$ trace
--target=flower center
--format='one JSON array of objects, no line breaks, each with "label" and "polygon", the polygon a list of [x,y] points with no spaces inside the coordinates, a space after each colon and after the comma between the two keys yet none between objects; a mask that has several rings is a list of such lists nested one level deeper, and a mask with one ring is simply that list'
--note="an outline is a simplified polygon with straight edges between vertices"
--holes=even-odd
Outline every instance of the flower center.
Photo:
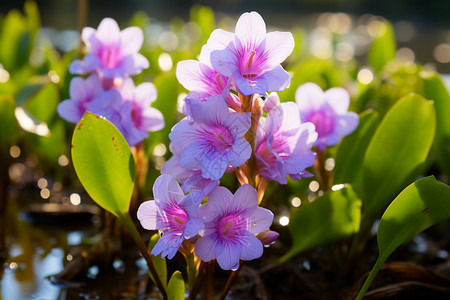
[{"label": "flower center", "polygon": [[242,61],[241,62],[241,73],[244,78],[249,79],[254,79],[259,76],[260,71],[260,67],[257,62],[256,51],[252,50],[249,54],[245,55]]},{"label": "flower center", "polygon": [[120,54],[117,48],[113,46],[104,46],[100,51],[99,56],[103,66],[107,67],[108,68],[115,68],[118,64],[120,60]]},{"label": "flower center", "polygon": [[314,124],[316,128],[316,132],[318,133],[318,137],[322,137],[326,136],[331,133],[334,129],[334,125],[333,120],[326,112],[320,111],[316,111],[311,113],[308,119],[308,121],[313,123]]},{"label": "flower center", "polygon": [[230,215],[223,217],[220,221],[218,225],[218,232],[219,236],[223,239],[235,238],[239,236],[240,236],[242,229],[242,222],[240,217],[236,215]]},{"label": "flower center", "polygon": [[212,128],[211,136],[210,140],[212,144],[213,147],[218,151],[222,152],[231,148],[233,144],[233,137],[230,133],[228,129],[223,127],[217,128]]}]

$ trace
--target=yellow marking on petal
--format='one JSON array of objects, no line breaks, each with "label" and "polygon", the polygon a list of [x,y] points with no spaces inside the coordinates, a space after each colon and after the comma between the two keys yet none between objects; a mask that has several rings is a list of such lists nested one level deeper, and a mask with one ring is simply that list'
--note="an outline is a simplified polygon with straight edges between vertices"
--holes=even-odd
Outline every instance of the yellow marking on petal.
[{"label": "yellow marking on petal", "polygon": [[216,77],[216,79],[221,89],[223,89],[222,82],[221,84],[220,78],[220,74],[217,74]]},{"label": "yellow marking on petal", "polygon": [[230,222],[229,220],[225,226],[224,225],[224,230],[225,230],[229,229],[232,224],[231,220]]},{"label": "yellow marking on petal", "polygon": [[254,49],[251,53],[250,58],[249,57],[248,69],[249,69],[251,68],[254,56],[256,53],[256,52]]},{"label": "yellow marking on petal", "polygon": [[175,221],[180,224],[184,224],[183,220],[182,220],[179,218],[175,216],[172,216]]}]

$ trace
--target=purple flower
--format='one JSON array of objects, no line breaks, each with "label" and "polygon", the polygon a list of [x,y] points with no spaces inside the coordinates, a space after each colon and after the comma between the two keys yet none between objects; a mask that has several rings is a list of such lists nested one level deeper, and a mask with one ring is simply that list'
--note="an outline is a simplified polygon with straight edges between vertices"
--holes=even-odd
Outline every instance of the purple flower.
[{"label": "purple flower", "polygon": [[219,185],[219,180],[212,180],[204,178],[202,174],[201,170],[191,170],[184,168],[179,164],[180,156],[184,149],[178,147],[171,142],[170,148],[174,156],[169,159],[163,166],[161,170],[161,174],[169,174],[175,177],[182,185],[182,190],[186,193],[193,190],[199,190],[202,192],[203,196],[207,196],[215,187]]},{"label": "purple flower", "polygon": [[141,204],[137,212],[137,216],[143,228],[150,230],[161,230],[162,236],[151,251],[153,255],[161,254],[161,257],[173,258],[181,245],[183,241],[197,236],[200,230],[204,228],[203,222],[196,217],[197,210],[203,198],[201,194],[194,191],[185,196],[179,185],[173,177],[169,175],[161,175],[156,180],[153,187],[154,200],[147,201]]},{"label": "purple flower", "polygon": [[122,126],[123,126],[126,138],[130,145],[135,145],[147,137],[149,132],[159,130],[165,127],[164,118],[160,111],[150,106],[156,99],[157,92],[155,86],[151,83],[143,83],[136,87],[132,79],[126,78],[120,90],[124,103],[121,109],[122,119]]},{"label": "purple flower", "polygon": [[250,145],[243,137],[250,127],[250,113],[242,113],[230,112],[222,96],[212,96],[204,103],[198,103],[192,111],[193,122],[190,122],[186,119],[182,120],[173,127],[169,137],[173,144],[184,149],[180,156],[179,164],[184,168],[191,170],[200,170],[204,178],[214,180],[219,180],[223,175],[229,165],[236,167],[240,166],[250,157],[252,150]]},{"label": "purple flower", "polygon": [[195,253],[201,260],[206,261],[216,258],[221,268],[225,270],[236,270],[239,266],[239,260],[252,260],[260,257],[263,252],[263,244],[255,235],[268,229],[272,223],[273,219],[273,214],[268,210],[261,207],[257,206],[257,193],[255,189],[246,183],[238,189],[234,195],[227,189],[223,187],[217,187],[208,195],[208,203],[203,205],[199,209],[198,216],[205,222],[205,228],[203,233],[196,243],[194,249]]},{"label": "purple flower", "polygon": [[266,33],[266,27],[264,21],[260,15],[254,11],[250,13],[244,13],[239,19],[236,25],[235,34],[223,30],[217,29],[213,31],[208,41],[206,46],[211,53],[211,62],[216,71],[225,76],[233,78],[239,91],[243,94],[247,95],[256,94],[264,94],[268,91],[281,91],[290,85],[290,76],[280,65],[290,54],[293,50],[294,46],[294,40],[292,34],[288,32],[276,32]]},{"label": "purple flower", "polygon": [[149,68],[149,63],[147,59],[138,52],[143,43],[143,34],[141,29],[137,27],[129,27],[121,31],[116,21],[110,18],[106,18],[101,21],[97,30],[90,27],[83,28],[82,35],[82,40],[85,43],[89,53],[85,56],[83,60],[75,60],[69,67],[69,71],[73,74],[86,74],[95,72],[99,72],[102,78],[124,77],[131,75],[139,74],[144,69]]},{"label": "purple flower", "polygon": [[305,83],[298,88],[296,92],[296,100],[300,113],[300,118],[302,122],[310,122],[314,124],[318,134],[318,138],[315,144],[321,151],[328,146],[337,145],[341,138],[355,130],[359,122],[359,118],[357,114],[353,112],[347,112],[350,101],[349,93],[344,88],[332,88],[324,92],[317,84],[311,83]]},{"label": "purple flower", "polygon": [[286,102],[273,107],[272,104],[270,110],[266,118],[261,118],[255,140],[255,155],[260,174],[264,177],[270,180],[275,180],[282,184],[287,184],[287,175],[294,179],[298,179],[311,175],[304,169],[312,166],[315,161],[315,155],[311,150],[317,138],[317,134],[312,123],[301,123],[296,105],[294,102]]},{"label": "purple flower", "polygon": [[240,102],[238,97],[229,91],[232,84],[228,77],[224,76],[219,73],[211,66],[210,59],[210,54],[207,47],[204,46],[199,57],[199,61],[193,60],[188,60],[180,61],[177,65],[176,75],[178,80],[186,89],[190,91],[185,100],[185,106],[183,109],[183,113],[190,117],[191,105],[192,102],[205,102],[211,95],[222,95],[225,99],[227,105],[235,110],[240,109]]},{"label": "purple flower", "polygon": [[75,77],[71,80],[70,85],[69,91],[70,99],[65,100],[60,103],[57,108],[58,114],[64,119],[69,122],[74,123],[78,123],[81,118],[86,111],[87,104],[104,92],[99,78],[95,73],[86,79],[79,77]]}]

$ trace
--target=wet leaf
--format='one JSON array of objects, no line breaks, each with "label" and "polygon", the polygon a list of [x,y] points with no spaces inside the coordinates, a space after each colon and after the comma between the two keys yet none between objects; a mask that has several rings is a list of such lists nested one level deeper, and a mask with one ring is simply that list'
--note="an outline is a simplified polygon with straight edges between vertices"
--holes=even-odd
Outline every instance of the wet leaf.
[{"label": "wet leaf", "polygon": [[378,120],[378,116],[377,112],[371,110],[363,112],[360,116],[360,121],[357,129],[349,135],[343,138],[338,148],[335,160],[334,179],[334,184],[347,183],[352,183],[353,186],[360,185],[362,166],[365,152],[376,129]]},{"label": "wet leaf", "polygon": [[372,219],[378,217],[391,201],[403,188],[420,174],[422,165],[426,159],[433,141],[435,130],[435,114],[433,104],[419,95],[411,94],[399,100],[386,115],[377,129],[369,145],[364,158],[362,174],[364,199],[363,208],[363,213],[368,215]]},{"label": "wet leaf", "polygon": [[[161,281],[165,288],[167,287],[167,267],[165,258],[161,258],[161,256],[153,256],[153,260],[155,268]],[[148,247],[149,251],[151,251],[156,244],[160,238],[160,235],[157,233],[151,237]],[[155,284],[156,286],[156,283],[150,271],[149,273],[150,277]]]},{"label": "wet leaf", "polygon": [[431,74],[421,76],[424,81],[424,96],[428,99],[433,100],[436,112],[436,134],[433,146],[438,158],[440,165],[449,178],[450,176],[450,95],[448,90],[442,80],[441,76],[435,72]]},{"label": "wet leaf", "polygon": [[434,177],[430,176],[417,181],[410,185],[401,192],[388,207],[381,219],[378,228],[377,236],[379,251],[379,256],[375,265],[356,299],[361,299],[369,287],[371,283],[382,266],[394,250],[417,234],[434,225],[449,218],[450,218],[450,187],[436,180]]},{"label": "wet leaf", "polygon": [[113,124],[105,119],[88,112],[87,112],[77,125],[73,135],[72,144],[72,158],[74,167],[80,181],[93,200],[105,209],[119,217],[128,213],[129,205],[133,187],[135,170],[133,157],[129,147],[125,139]]},{"label": "wet leaf", "polygon": [[185,286],[185,284],[180,271],[175,271],[172,275],[169,281],[167,290],[168,300],[184,300]]},{"label": "wet leaf", "polygon": [[289,227],[293,241],[293,245],[289,252],[282,257],[280,261],[286,261],[296,254],[302,251],[334,241],[346,236],[356,233],[359,229],[361,210],[361,201],[351,187],[348,185],[339,190],[327,193],[320,197],[310,204],[304,206],[300,206],[298,209],[293,211],[290,217]]},{"label": "wet leaf", "polygon": [[368,61],[370,65],[376,72],[380,72],[384,67],[387,63],[395,58],[396,50],[396,46],[394,32],[393,28],[391,23],[386,21],[383,22],[375,21],[376,25],[372,26],[373,30],[375,36],[369,49],[368,56]]}]

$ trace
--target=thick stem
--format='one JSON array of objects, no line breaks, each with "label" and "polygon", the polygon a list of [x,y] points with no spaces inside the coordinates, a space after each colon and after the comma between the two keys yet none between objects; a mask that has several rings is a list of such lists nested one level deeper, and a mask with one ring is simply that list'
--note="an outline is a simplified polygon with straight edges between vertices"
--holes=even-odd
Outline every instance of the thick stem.
[{"label": "thick stem", "polygon": [[167,299],[167,295],[166,290],[159,277],[154,264],[152,257],[145,244],[141,238],[128,212],[124,214],[119,216],[119,218],[121,221],[129,231],[137,246],[147,263],[150,271],[154,278],[157,286],[161,293],[164,299]]}]

